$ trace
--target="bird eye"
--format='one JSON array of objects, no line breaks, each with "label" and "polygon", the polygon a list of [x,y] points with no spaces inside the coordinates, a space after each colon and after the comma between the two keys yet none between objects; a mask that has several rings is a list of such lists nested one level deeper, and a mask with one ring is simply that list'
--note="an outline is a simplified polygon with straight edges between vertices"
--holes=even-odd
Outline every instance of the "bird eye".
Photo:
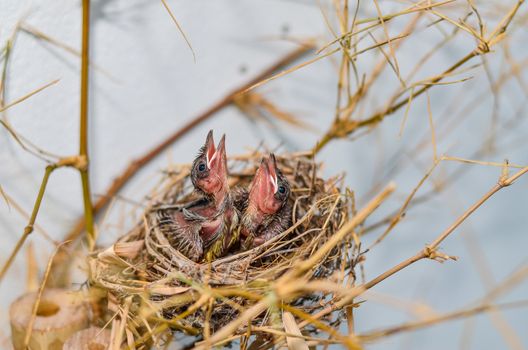
[{"label": "bird eye", "polygon": [[284,194],[286,192],[286,188],[283,186],[279,186],[278,188],[278,192],[282,194]]},{"label": "bird eye", "polygon": [[198,165],[198,169],[201,173],[202,172],[206,170],[206,165],[203,163],[202,163]]}]

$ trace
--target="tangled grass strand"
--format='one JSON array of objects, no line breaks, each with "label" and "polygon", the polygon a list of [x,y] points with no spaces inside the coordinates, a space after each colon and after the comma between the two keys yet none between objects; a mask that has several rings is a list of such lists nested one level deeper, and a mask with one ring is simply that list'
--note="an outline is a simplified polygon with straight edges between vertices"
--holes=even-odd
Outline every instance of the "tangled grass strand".
[{"label": "tangled grass strand", "polygon": [[[342,176],[325,180],[318,176],[321,165],[316,163],[307,154],[299,153],[277,156],[278,165],[289,180],[292,189],[291,194],[293,223],[291,227],[262,245],[246,251],[237,248],[228,255],[211,262],[195,262],[187,258],[170,244],[169,232],[161,229],[155,211],[192,200],[194,196],[189,176],[190,166],[182,165],[164,173],[162,180],[153,191],[143,216],[143,220],[108,249],[93,254],[89,257],[90,287],[102,289],[108,300],[120,303],[132,295],[132,304],[129,309],[130,326],[144,339],[155,325],[165,324],[164,329],[175,328],[193,334],[209,329],[213,331],[227,324],[270,292],[275,281],[299,262],[305,260],[315,252],[352,217],[352,204],[351,191],[342,189]],[[354,249],[353,240],[349,237],[330,251],[302,277],[307,280],[320,279],[335,279],[336,271],[343,280],[353,275],[353,268],[358,259],[359,249]],[[230,187],[248,186],[259,164],[263,154],[256,152],[252,154],[230,158]],[[308,313],[319,310],[324,301],[331,293],[314,292],[287,300],[290,304]],[[250,321],[255,326],[262,326],[274,320],[268,311]],[[146,326],[139,319],[148,321],[150,326]]]}]

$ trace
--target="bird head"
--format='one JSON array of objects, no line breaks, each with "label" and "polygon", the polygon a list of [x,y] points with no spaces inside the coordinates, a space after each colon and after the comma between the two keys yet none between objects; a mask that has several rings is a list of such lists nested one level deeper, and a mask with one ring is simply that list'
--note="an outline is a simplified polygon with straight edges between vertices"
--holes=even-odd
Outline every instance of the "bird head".
[{"label": "bird head", "polygon": [[261,215],[270,215],[274,214],[282,208],[287,201],[290,193],[290,186],[286,178],[278,168],[276,162],[275,156],[271,153],[270,156],[262,160],[253,180],[250,188],[248,209],[256,211]]},{"label": "bird head", "polygon": [[210,195],[216,197],[227,192],[228,188],[227,175],[227,165],[225,145],[225,135],[223,135],[217,147],[215,148],[212,129],[208,134],[204,145],[193,163],[191,171],[191,179],[195,188],[207,195]]}]

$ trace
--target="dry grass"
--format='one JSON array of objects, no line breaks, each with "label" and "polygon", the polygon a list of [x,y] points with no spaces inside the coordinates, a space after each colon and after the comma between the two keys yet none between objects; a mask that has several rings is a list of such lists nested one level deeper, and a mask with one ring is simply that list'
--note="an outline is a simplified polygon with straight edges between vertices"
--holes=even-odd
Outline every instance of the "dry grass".
[{"label": "dry grass", "polygon": [[[318,165],[304,154],[287,154],[278,157],[278,163],[292,185],[293,216],[294,220],[292,227],[261,246],[247,251],[238,251],[210,263],[195,263],[173,248],[169,242],[170,238],[157,227],[156,212],[160,206],[175,205],[190,198],[189,166],[179,166],[170,171],[153,193],[142,221],[129,233],[120,239],[111,247],[90,258],[90,283],[92,287],[101,288],[113,296],[109,300],[130,301],[127,328],[143,337],[151,329],[158,329],[167,325],[194,333],[213,333],[228,324],[245,310],[250,309],[276,293],[284,294],[268,304],[263,312],[253,316],[249,325],[241,325],[232,336],[267,335],[264,330],[252,330],[252,326],[261,327],[278,316],[279,310],[287,305],[298,312],[309,313],[322,309],[340,279],[346,277],[350,284],[354,282],[353,269],[361,255],[352,238],[352,227],[345,227],[352,218],[351,191],[341,189],[340,178],[324,180],[317,176]],[[231,164],[231,186],[247,186],[263,155],[257,152],[249,155],[234,158]],[[300,288],[289,291],[287,277],[298,279]],[[328,284],[329,290],[318,290],[317,283]],[[340,239],[331,239],[339,235]],[[316,284],[305,284],[310,281]]]},{"label": "dry grass", "polygon": [[[528,17],[521,9],[522,1],[422,1],[395,6],[392,12],[380,0],[369,3],[334,0],[319,4],[331,38],[324,42],[310,40],[247,83],[238,88],[130,165],[94,206],[94,216],[100,212],[139,169],[188,132],[226,106],[234,105],[255,121],[270,118],[298,127],[312,129],[303,119],[285,111],[257,89],[276,79],[295,79],[295,71],[324,60],[333,62],[336,69],[336,101],[327,129],[309,152],[283,155],[278,159],[293,185],[294,225],[280,236],[261,247],[244,252],[239,251],[208,264],[192,262],[171,247],[163,233],[157,229],[152,217],[157,205],[169,205],[187,199],[190,194],[187,165],[177,165],[167,172],[152,194],[141,222],[109,248],[89,254],[89,289],[95,309],[93,324],[112,328],[112,349],[164,346],[181,333],[193,336],[189,348],[201,349],[236,342],[243,349],[264,349],[284,345],[291,349],[305,349],[312,345],[328,346],[335,343],[355,350],[392,335],[493,311],[494,325],[512,349],[522,348],[518,336],[501,314],[500,309],[526,307],[526,301],[499,304],[495,300],[528,278],[525,266],[498,283],[488,282],[487,295],[471,306],[445,314],[429,313],[420,320],[359,334],[355,332],[354,308],[360,307],[370,288],[389,278],[396,278],[403,269],[427,258],[440,262],[457,258],[439,250],[440,245],[483,204],[503,188],[511,185],[528,171],[526,165],[488,160],[502,137],[521,123],[525,112],[522,104],[509,119],[499,116],[506,87],[514,81],[526,97],[528,92],[523,74],[528,62],[512,53],[512,35],[526,24]],[[396,229],[413,207],[423,204],[445,191],[470,168],[475,166],[496,167],[501,173],[496,183],[469,207],[457,210],[458,217],[422,249],[369,281],[364,278],[362,261]],[[357,209],[353,191],[344,187],[342,178],[323,179],[313,157],[339,139],[354,141],[374,133],[385,120],[395,115],[402,116],[396,134],[406,138],[415,104],[425,98],[428,131],[411,146],[408,155],[398,154],[391,162],[381,163],[377,175],[361,209]],[[3,118],[1,124],[22,148],[51,163],[46,170],[40,191],[31,214],[26,214],[4,187],[0,187],[0,197],[28,218],[28,225],[11,255],[3,265],[0,282],[33,230],[48,179],[56,169],[67,166],[76,168],[83,175],[86,214],[64,240],[79,238],[88,223],[88,241],[92,248],[95,237],[89,192],[86,126],[81,134],[81,150],[78,156],[58,158],[36,147],[22,136]],[[462,127],[468,115],[477,110],[483,100],[493,100],[489,131],[482,139],[482,146],[469,155],[459,156],[443,153],[439,143]],[[52,82],[9,103],[5,99],[7,69],[18,30],[83,58],[82,125],[86,125],[88,50],[86,45],[81,53],[24,23],[20,23],[2,52],[3,67],[0,89],[0,114],[56,82]],[[423,155],[430,152],[429,164],[418,166],[427,169],[408,193],[403,195],[399,205],[365,225],[365,221],[395,189],[389,180],[407,166],[423,161]],[[440,87],[447,89],[469,82],[473,75],[485,75],[490,87],[483,92],[464,94],[453,100],[442,116],[434,115],[432,91]],[[247,184],[262,154],[255,153],[230,159],[232,185]],[[419,44],[418,37],[429,29],[440,34],[429,50],[416,57],[409,67],[399,57],[401,51]],[[442,66],[431,64],[454,43],[464,48],[464,55],[444,61]],[[500,73],[491,68],[487,56],[500,54],[504,57]],[[162,0],[164,6],[192,52],[192,47],[166,1]],[[476,249],[471,252],[479,262],[482,277],[488,272],[482,253]],[[38,292],[44,289],[49,275],[59,275],[51,260]],[[448,162],[458,164],[456,170],[448,175],[438,174],[440,167]],[[291,67],[287,66],[315,48],[317,54]],[[362,251],[362,240],[374,231],[379,235]],[[383,96],[380,92],[388,80],[392,92]],[[34,289],[35,268],[32,262],[30,281]],[[366,71],[362,59],[375,61]],[[88,28],[85,24],[84,43],[88,42]],[[512,146],[524,141],[524,136],[512,142]],[[432,184],[432,189],[424,193],[425,184]],[[65,249],[57,255],[73,253]]]}]

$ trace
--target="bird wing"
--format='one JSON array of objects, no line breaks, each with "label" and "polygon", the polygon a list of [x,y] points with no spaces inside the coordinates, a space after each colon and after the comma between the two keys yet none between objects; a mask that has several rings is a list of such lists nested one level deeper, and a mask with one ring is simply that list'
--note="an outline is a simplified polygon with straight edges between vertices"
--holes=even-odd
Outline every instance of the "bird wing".
[{"label": "bird wing", "polygon": [[208,219],[194,211],[184,208],[182,210],[183,217],[186,221],[193,222],[204,222]]},{"label": "bird wing", "polygon": [[156,205],[151,209],[154,210],[173,210],[180,211],[186,209],[191,210],[208,205],[209,204],[211,200],[209,198],[205,197],[200,197],[189,202],[169,204],[162,204]]},{"label": "bird wing", "polygon": [[205,197],[200,197],[202,198],[199,198],[190,202],[183,204],[183,208],[191,210],[195,208],[202,207],[206,206],[206,205],[210,204],[211,200],[209,198]]},{"label": "bird wing", "polygon": [[201,257],[203,253],[203,242],[199,235],[201,224],[195,221],[191,221],[187,220],[182,211],[172,211],[160,210],[156,212],[156,217],[157,227],[170,242],[171,246],[193,261],[198,261]]}]

